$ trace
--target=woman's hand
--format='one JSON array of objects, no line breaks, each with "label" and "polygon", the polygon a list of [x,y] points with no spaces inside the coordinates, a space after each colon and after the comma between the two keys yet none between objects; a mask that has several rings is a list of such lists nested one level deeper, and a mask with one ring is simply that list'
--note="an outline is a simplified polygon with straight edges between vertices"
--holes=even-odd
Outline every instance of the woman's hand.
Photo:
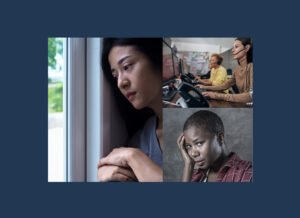
[{"label": "woman's hand", "polygon": [[202,92],[202,95],[206,97],[210,97],[211,99],[215,99],[216,97],[216,92]]},{"label": "woman's hand", "polygon": [[188,154],[184,146],[185,144],[184,134],[182,133],[179,137],[177,141],[177,144],[181,153],[185,165],[190,165],[194,166],[194,162],[193,160]]},{"label": "woman's hand", "polygon": [[201,81],[201,78],[197,75],[195,74],[194,76],[197,81]]},{"label": "woman's hand", "polygon": [[101,159],[98,164],[98,169],[107,166],[112,166],[110,165],[126,168],[130,168],[136,177],[138,181],[143,182],[162,182],[162,168],[159,166],[143,152],[139,149],[133,148],[127,148],[121,147],[123,148],[117,148],[112,151],[107,157]]},{"label": "woman's hand", "polygon": [[98,170],[97,177],[99,182],[120,181],[118,182],[132,182],[137,181],[137,179],[132,170],[128,168],[125,168],[117,166],[109,165],[104,165],[106,166],[99,167]]},{"label": "woman's hand", "polygon": [[122,147],[120,148],[116,148],[108,155],[100,160],[98,164],[98,168],[101,167],[105,165],[113,165],[123,167],[129,167],[129,166],[128,162],[131,157],[133,153],[133,148],[128,148]]},{"label": "woman's hand", "polygon": [[190,182],[191,180],[192,175],[194,167],[194,161],[188,154],[184,146],[185,142],[185,141],[184,137],[183,132],[179,137],[177,141],[178,146],[181,153],[182,157],[184,161],[184,166],[182,174],[182,182]]},{"label": "woman's hand", "polygon": [[199,87],[200,89],[204,89],[204,85],[198,84],[196,85],[195,86],[195,87]]}]

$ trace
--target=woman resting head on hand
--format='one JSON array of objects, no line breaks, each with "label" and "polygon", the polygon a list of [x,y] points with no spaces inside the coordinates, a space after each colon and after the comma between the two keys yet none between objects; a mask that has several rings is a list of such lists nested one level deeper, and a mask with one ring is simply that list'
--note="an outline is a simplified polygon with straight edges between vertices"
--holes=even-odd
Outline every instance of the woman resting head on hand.
[{"label": "woman resting head on hand", "polygon": [[[223,123],[220,117],[216,114],[210,111],[205,110],[201,110],[190,116],[186,121],[183,128],[183,132],[179,137],[177,141],[178,146],[184,161],[184,168],[182,176],[182,181],[187,182],[193,181],[196,182],[248,182],[252,180],[252,163],[247,161],[242,160],[234,153],[228,151],[225,144],[224,135],[225,132]],[[233,177],[234,173],[238,176]],[[193,168],[197,166],[198,170]]]},{"label": "woman resting head on hand", "polygon": [[138,144],[131,147],[124,147],[115,149],[106,157],[101,159],[98,164],[98,181],[162,181],[162,171],[161,167],[162,163],[162,103],[161,99],[162,87],[162,38],[103,38],[102,65],[103,72],[106,78],[112,86],[116,97],[117,102],[128,131],[129,136],[132,137],[139,129],[141,133],[134,137],[139,139]]}]

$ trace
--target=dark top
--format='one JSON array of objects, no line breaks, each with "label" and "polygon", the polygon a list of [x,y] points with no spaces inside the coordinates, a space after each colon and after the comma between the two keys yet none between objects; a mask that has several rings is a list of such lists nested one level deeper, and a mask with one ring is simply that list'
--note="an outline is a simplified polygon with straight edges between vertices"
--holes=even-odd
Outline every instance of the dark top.
[{"label": "dark top", "polygon": [[142,130],[140,130],[131,138],[129,142],[129,146],[132,147],[139,148],[156,163],[161,167],[162,167],[162,154],[156,134],[156,120],[157,120],[156,116],[151,116],[146,122]]}]

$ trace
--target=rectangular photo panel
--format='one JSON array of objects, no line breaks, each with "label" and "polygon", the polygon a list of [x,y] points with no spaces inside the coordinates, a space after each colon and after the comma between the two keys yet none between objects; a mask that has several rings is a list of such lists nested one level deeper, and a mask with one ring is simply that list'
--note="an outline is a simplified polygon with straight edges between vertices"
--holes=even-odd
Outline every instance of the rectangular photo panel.
[{"label": "rectangular photo panel", "polygon": [[169,109],[163,108],[163,139],[164,143],[163,164],[163,176],[164,182],[253,182],[253,176],[252,163],[253,157],[253,109],[227,108],[198,109],[194,108],[188,109]]}]

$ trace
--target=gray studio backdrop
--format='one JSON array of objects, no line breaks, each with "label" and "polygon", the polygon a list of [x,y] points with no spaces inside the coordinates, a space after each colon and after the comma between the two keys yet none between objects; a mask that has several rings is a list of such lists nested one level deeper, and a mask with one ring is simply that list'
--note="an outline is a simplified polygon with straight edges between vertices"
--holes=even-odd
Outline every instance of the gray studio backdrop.
[{"label": "gray studio backdrop", "polygon": [[[230,151],[234,151],[239,155],[241,159],[252,161],[253,149],[253,110],[245,108],[214,108],[210,109],[202,109],[205,110],[209,110],[219,115],[223,122],[225,130],[225,142]],[[173,109],[163,108],[163,139],[164,143],[163,162],[164,181],[168,182],[173,181],[180,181],[183,167],[183,161],[176,142],[178,137],[182,132],[184,123],[189,116],[197,111],[202,110],[198,108],[180,109]]]}]

